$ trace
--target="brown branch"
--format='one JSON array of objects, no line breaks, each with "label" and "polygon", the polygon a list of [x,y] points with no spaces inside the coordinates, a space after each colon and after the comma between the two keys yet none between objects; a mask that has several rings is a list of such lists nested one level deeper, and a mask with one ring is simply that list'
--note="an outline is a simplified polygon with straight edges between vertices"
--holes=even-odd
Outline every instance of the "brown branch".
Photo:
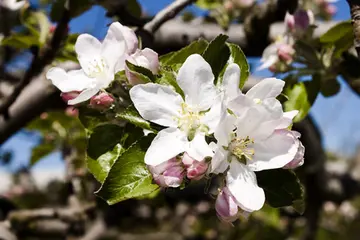
[{"label": "brown branch", "polygon": [[187,6],[196,1],[194,0],[176,0],[158,13],[156,15],[151,21],[146,24],[145,24],[143,29],[149,32],[150,33],[155,33],[161,25],[165,23],[167,21],[173,18]]},{"label": "brown branch", "polygon": [[13,92],[0,107],[0,114],[4,114],[5,118],[9,118],[9,110],[10,106],[14,103],[25,87],[29,84],[32,79],[42,72],[43,68],[45,67],[53,61],[55,57],[57,52],[59,49],[64,38],[66,37],[68,30],[67,30],[70,19],[70,14],[68,10],[64,9],[63,16],[56,29],[49,45],[45,49],[44,54],[39,53],[38,49],[34,50],[34,56],[30,68],[26,72],[22,80],[15,88]]},{"label": "brown branch", "polygon": [[355,48],[357,52],[358,57],[360,60],[360,1],[358,0],[347,0],[348,3],[350,8],[352,22],[353,28],[354,38],[354,42]]}]

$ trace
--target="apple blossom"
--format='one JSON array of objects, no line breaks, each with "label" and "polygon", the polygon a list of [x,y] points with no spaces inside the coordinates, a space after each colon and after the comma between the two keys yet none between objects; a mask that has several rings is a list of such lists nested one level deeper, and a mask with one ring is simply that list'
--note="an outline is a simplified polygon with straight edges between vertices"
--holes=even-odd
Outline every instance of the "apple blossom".
[{"label": "apple blossom", "polygon": [[235,199],[232,195],[227,187],[224,187],[220,192],[217,197],[215,205],[215,208],[217,215],[222,221],[227,222],[232,222],[238,219],[240,214],[238,206]]},{"label": "apple blossom", "polygon": [[279,63],[285,64],[285,66],[286,66],[292,63],[293,59],[293,55],[295,54],[295,51],[292,45],[291,41],[288,41],[291,43],[287,43],[287,40],[291,40],[289,39],[281,39],[271,44],[267,47],[265,49],[260,60],[262,64],[258,68],[258,70],[266,69],[267,68],[271,68],[271,67],[276,71],[278,70],[277,65]]},{"label": "apple blossom", "polygon": [[150,171],[153,176],[155,183],[162,187],[179,187],[183,181],[183,180],[185,176],[185,168],[180,159],[178,159],[175,157],[169,160],[162,163],[156,166],[148,166],[148,167]]},{"label": "apple blossom", "polygon": [[210,66],[199,54],[194,54],[189,56],[179,70],[177,77],[177,83],[183,91],[185,96],[184,98],[171,87],[153,83],[141,84],[135,86],[130,89],[130,97],[135,107],[143,118],[159,125],[167,127],[159,132],[152,142],[145,155],[145,163],[149,165],[155,166],[181,153],[186,152],[191,157],[195,159],[203,159],[213,154],[205,139],[205,134],[212,130],[210,127],[212,121],[218,121],[217,116],[208,117],[208,110],[213,106],[217,99],[217,90],[213,83],[214,77]]},{"label": "apple blossom", "polygon": [[51,80],[53,84],[63,92],[70,92],[79,91],[80,93],[77,97],[68,101],[69,106],[86,101],[96,94],[102,89],[108,87],[110,83],[114,80],[114,75],[125,68],[125,60],[128,54],[130,54],[134,52],[137,46],[137,40],[133,31],[117,22],[114,22],[109,28],[107,35],[102,43],[94,37],[88,34],[81,34],[78,38],[75,45],[75,50],[78,56],[78,59],[82,68],[81,70],[74,70],[67,72],[65,70],[56,67],[52,68],[47,72],[46,77]]},{"label": "apple blossom", "polygon": [[[158,54],[152,50],[148,48],[144,48],[146,49],[139,50],[139,49],[133,54],[126,59],[126,60],[135,65],[143,67],[149,69],[153,74],[157,74],[159,69],[159,63]],[[126,66],[125,65],[125,70],[126,76],[128,80],[131,85],[135,85],[141,83],[143,83],[135,74],[131,73],[130,69]]]},{"label": "apple blossom", "polygon": [[1,7],[14,11],[16,11],[20,9],[25,5],[26,1],[24,0],[20,1],[14,0],[0,0],[0,7]]},{"label": "apple blossom", "polygon": [[[302,166],[304,162],[304,158],[305,148],[301,142],[299,140],[299,146],[296,154],[293,160],[284,166],[285,169],[293,169]],[[300,138],[301,134],[295,131],[290,131],[296,138]]]}]

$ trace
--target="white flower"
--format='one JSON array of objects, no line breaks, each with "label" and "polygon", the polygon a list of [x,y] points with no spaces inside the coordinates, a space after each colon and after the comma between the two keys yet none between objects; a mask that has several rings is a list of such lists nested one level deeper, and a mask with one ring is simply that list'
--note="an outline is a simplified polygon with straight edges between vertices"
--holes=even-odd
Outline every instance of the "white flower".
[{"label": "white flower", "polygon": [[0,0],[0,7],[3,7],[8,9],[14,11],[21,9],[25,4],[26,2],[25,0],[21,1],[13,0]]},{"label": "white flower", "polygon": [[78,38],[75,45],[75,50],[78,56],[78,59],[82,68],[81,70],[75,70],[67,72],[60,68],[52,68],[47,72],[46,77],[51,80],[56,87],[63,92],[70,92],[77,91],[82,92],[75,98],[68,101],[68,104],[73,105],[88,100],[102,89],[108,87],[111,82],[113,81],[115,73],[124,69],[126,57],[134,51],[137,44],[136,36],[133,31],[117,22],[112,23],[104,40],[102,43],[94,37],[88,34],[81,34]]},{"label": "white flower", "polygon": [[212,107],[217,96],[217,92],[213,83],[214,79],[210,65],[198,54],[194,54],[189,56],[180,69],[177,78],[177,82],[184,93],[185,99],[170,87],[153,83],[141,84],[134,86],[130,91],[130,96],[136,108],[144,119],[166,127],[157,134],[146,153],[145,158],[145,163],[149,165],[155,166],[164,162],[180,153],[185,152],[191,157],[195,159],[202,159],[213,154],[205,140],[205,135],[209,130],[209,123],[213,120],[207,117],[207,113],[203,113]]},{"label": "white flower", "polygon": [[261,64],[256,70],[260,70],[273,67],[275,64],[281,61],[287,64],[290,64],[293,60],[293,56],[295,52],[290,40],[290,43],[288,43],[284,40],[280,40],[270,44],[268,47],[267,46],[263,52],[262,57],[260,60]]},{"label": "white flower", "polygon": [[221,173],[228,169],[226,180],[228,189],[236,201],[239,207],[248,212],[252,212],[261,208],[264,202],[265,198],[263,190],[258,187],[254,171],[259,171],[271,169],[281,168],[285,166],[294,159],[297,159],[296,155],[301,148],[301,144],[296,134],[289,130],[283,129],[290,125],[292,117],[298,112],[283,113],[281,104],[274,98],[280,94],[283,86],[283,81],[276,79],[266,79],[256,85],[245,94],[240,95],[228,104],[234,115],[223,113],[221,121],[214,134],[218,144],[211,143],[211,146],[215,152],[211,163],[211,172],[216,173]]}]

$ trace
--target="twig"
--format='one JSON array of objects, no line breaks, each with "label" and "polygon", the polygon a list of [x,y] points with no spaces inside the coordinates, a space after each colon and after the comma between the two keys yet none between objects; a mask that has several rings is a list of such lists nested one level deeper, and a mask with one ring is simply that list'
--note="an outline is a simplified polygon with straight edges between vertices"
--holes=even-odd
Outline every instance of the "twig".
[{"label": "twig", "polygon": [[34,56],[30,67],[24,76],[22,80],[15,88],[13,92],[0,107],[0,114],[3,114],[5,118],[9,118],[9,111],[8,113],[9,108],[16,100],[24,88],[24,87],[28,85],[32,79],[40,73],[41,73],[44,67],[52,62],[55,57],[57,52],[61,45],[62,41],[66,36],[68,31],[67,29],[70,18],[70,14],[68,10],[64,9],[63,16],[56,29],[49,45],[45,48],[44,54],[40,54],[38,50],[34,51]]},{"label": "twig", "polygon": [[358,57],[360,60],[360,1],[358,0],[347,0],[348,3],[350,8],[352,22],[353,28],[354,38],[354,42],[355,48],[357,52]]},{"label": "twig", "polygon": [[143,29],[147,31],[152,34],[156,32],[162,24],[169,20],[173,18],[181,11],[187,6],[191,4],[197,0],[176,0],[158,13],[151,21],[146,24],[145,24]]}]

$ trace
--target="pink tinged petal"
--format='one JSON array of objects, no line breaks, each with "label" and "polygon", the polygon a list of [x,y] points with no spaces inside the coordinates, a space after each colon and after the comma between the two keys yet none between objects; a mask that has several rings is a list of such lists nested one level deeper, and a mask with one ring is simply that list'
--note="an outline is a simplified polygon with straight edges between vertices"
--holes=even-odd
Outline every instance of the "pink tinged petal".
[{"label": "pink tinged petal", "polygon": [[68,101],[69,106],[70,105],[74,105],[88,100],[95,95],[101,90],[97,88],[90,88],[83,91],[75,98]]},{"label": "pink tinged petal", "polygon": [[153,74],[157,74],[159,70],[159,61],[158,54],[154,51],[152,49],[146,48],[142,50],[141,49],[142,55],[146,57],[149,62],[149,64],[148,68],[151,70]]},{"label": "pink tinged petal", "polygon": [[181,105],[183,101],[182,97],[171,88],[172,87],[152,83],[148,83],[134,86],[130,90],[130,97],[133,102],[135,107],[143,118],[150,121],[163,126],[172,127],[178,127],[178,122],[177,117],[180,117]]},{"label": "pink tinged petal", "polygon": [[145,162],[147,165],[156,166],[172,158],[185,151],[187,147],[188,143],[187,137],[185,133],[176,128],[167,128],[160,131],[157,135],[152,142],[145,155]]},{"label": "pink tinged petal", "polygon": [[[130,85],[134,86],[140,84],[144,84],[145,82],[139,78],[136,74],[132,73],[126,64],[125,65],[125,74],[128,81]],[[137,65],[136,61],[133,56],[128,56],[126,59],[126,61],[128,61],[133,64]]]},{"label": "pink tinged petal", "polygon": [[293,15],[288,13],[288,11],[285,16],[285,20],[284,20],[288,31],[292,31],[295,27],[295,19]]},{"label": "pink tinged petal", "polygon": [[[302,166],[304,162],[304,158],[305,148],[302,143],[301,143],[299,139],[296,140],[299,141],[299,144],[297,152],[293,160],[284,166],[285,169],[293,169]],[[296,138],[300,138],[300,133],[299,133],[295,131],[291,131]]]},{"label": "pink tinged petal", "polygon": [[293,160],[298,150],[300,143],[295,135],[291,131],[287,130],[276,130],[270,137],[262,141],[255,141],[255,144],[253,145],[255,154],[254,153],[253,159],[247,162],[248,166],[254,171],[260,171],[270,169],[282,168],[291,161]]},{"label": "pink tinged petal", "polygon": [[213,157],[212,158],[211,163],[210,172],[217,174],[225,172],[229,166],[229,160],[228,162],[229,155],[229,151],[225,150],[222,146],[217,146],[217,148]]},{"label": "pink tinged petal", "polygon": [[206,158],[207,157],[212,157],[213,155],[213,151],[205,140],[205,135],[202,133],[196,133],[194,139],[190,142],[189,142],[187,150],[186,150],[190,157],[191,157],[197,160],[202,160]]},{"label": "pink tinged petal", "polygon": [[67,72],[63,69],[56,67],[49,69],[47,73],[46,74],[46,78],[52,81],[53,85],[54,85],[62,92],[66,92],[81,91],[87,88],[89,88],[95,85],[95,81],[97,81],[93,78],[90,78],[85,74],[83,70],[74,70]]},{"label": "pink tinged petal", "polygon": [[246,94],[246,96],[251,98],[254,99],[258,99],[263,100],[267,98],[275,98],[279,95],[280,95],[282,91],[285,84],[285,82],[279,79],[273,78],[266,78],[251,88]]},{"label": "pink tinged petal", "polygon": [[252,212],[261,209],[264,204],[265,200],[265,196],[264,192],[262,188],[258,187],[255,173],[252,171],[245,165],[237,161],[232,161],[230,165],[230,169],[227,174],[226,180],[229,191],[233,196],[236,202],[240,208],[248,212]]},{"label": "pink tinged petal", "polygon": [[239,88],[240,80],[240,69],[238,65],[234,63],[232,63],[227,67],[223,76],[222,86],[224,91],[225,91],[225,95],[227,99],[226,102],[231,100],[235,98],[239,95],[241,94],[241,92]]},{"label": "pink tinged petal", "polygon": [[238,207],[236,202],[234,198],[230,192],[225,186],[219,194],[218,194],[215,205],[215,209],[219,218],[224,221],[227,222],[232,222],[238,219],[239,216],[238,212]]},{"label": "pink tinged petal", "polygon": [[102,45],[100,41],[96,38],[88,34],[81,34],[77,39],[76,43],[75,44],[75,50],[77,54],[79,62],[82,68],[87,74],[91,72],[92,66],[100,61],[101,61],[101,53]]},{"label": "pink tinged petal", "polygon": [[110,26],[101,47],[101,55],[105,60],[109,68],[110,73],[113,74],[124,69],[125,60],[127,52],[127,49],[125,37],[123,34],[123,29],[126,28],[118,22],[113,22]]},{"label": "pink tinged petal", "polygon": [[214,76],[212,70],[210,66],[201,56],[197,54],[193,54],[188,57],[180,69],[177,76],[177,81],[180,87],[183,91],[185,95],[185,102],[189,105],[196,108],[200,111],[204,111],[209,109],[214,102],[217,96],[217,92],[215,87],[213,83],[214,81]]},{"label": "pink tinged petal", "polygon": [[196,160],[190,156],[187,152],[185,152],[182,157],[182,162],[185,166],[186,167],[190,167]]},{"label": "pink tinged petal", "polygon": [[131,28],[124,26],[119,23],[122,27],[121,26],[121,31],[125,40],[126,44],[126,52],[127,54],[131,54],[135,52],[138,47],[138,39],[135,33]]}]

